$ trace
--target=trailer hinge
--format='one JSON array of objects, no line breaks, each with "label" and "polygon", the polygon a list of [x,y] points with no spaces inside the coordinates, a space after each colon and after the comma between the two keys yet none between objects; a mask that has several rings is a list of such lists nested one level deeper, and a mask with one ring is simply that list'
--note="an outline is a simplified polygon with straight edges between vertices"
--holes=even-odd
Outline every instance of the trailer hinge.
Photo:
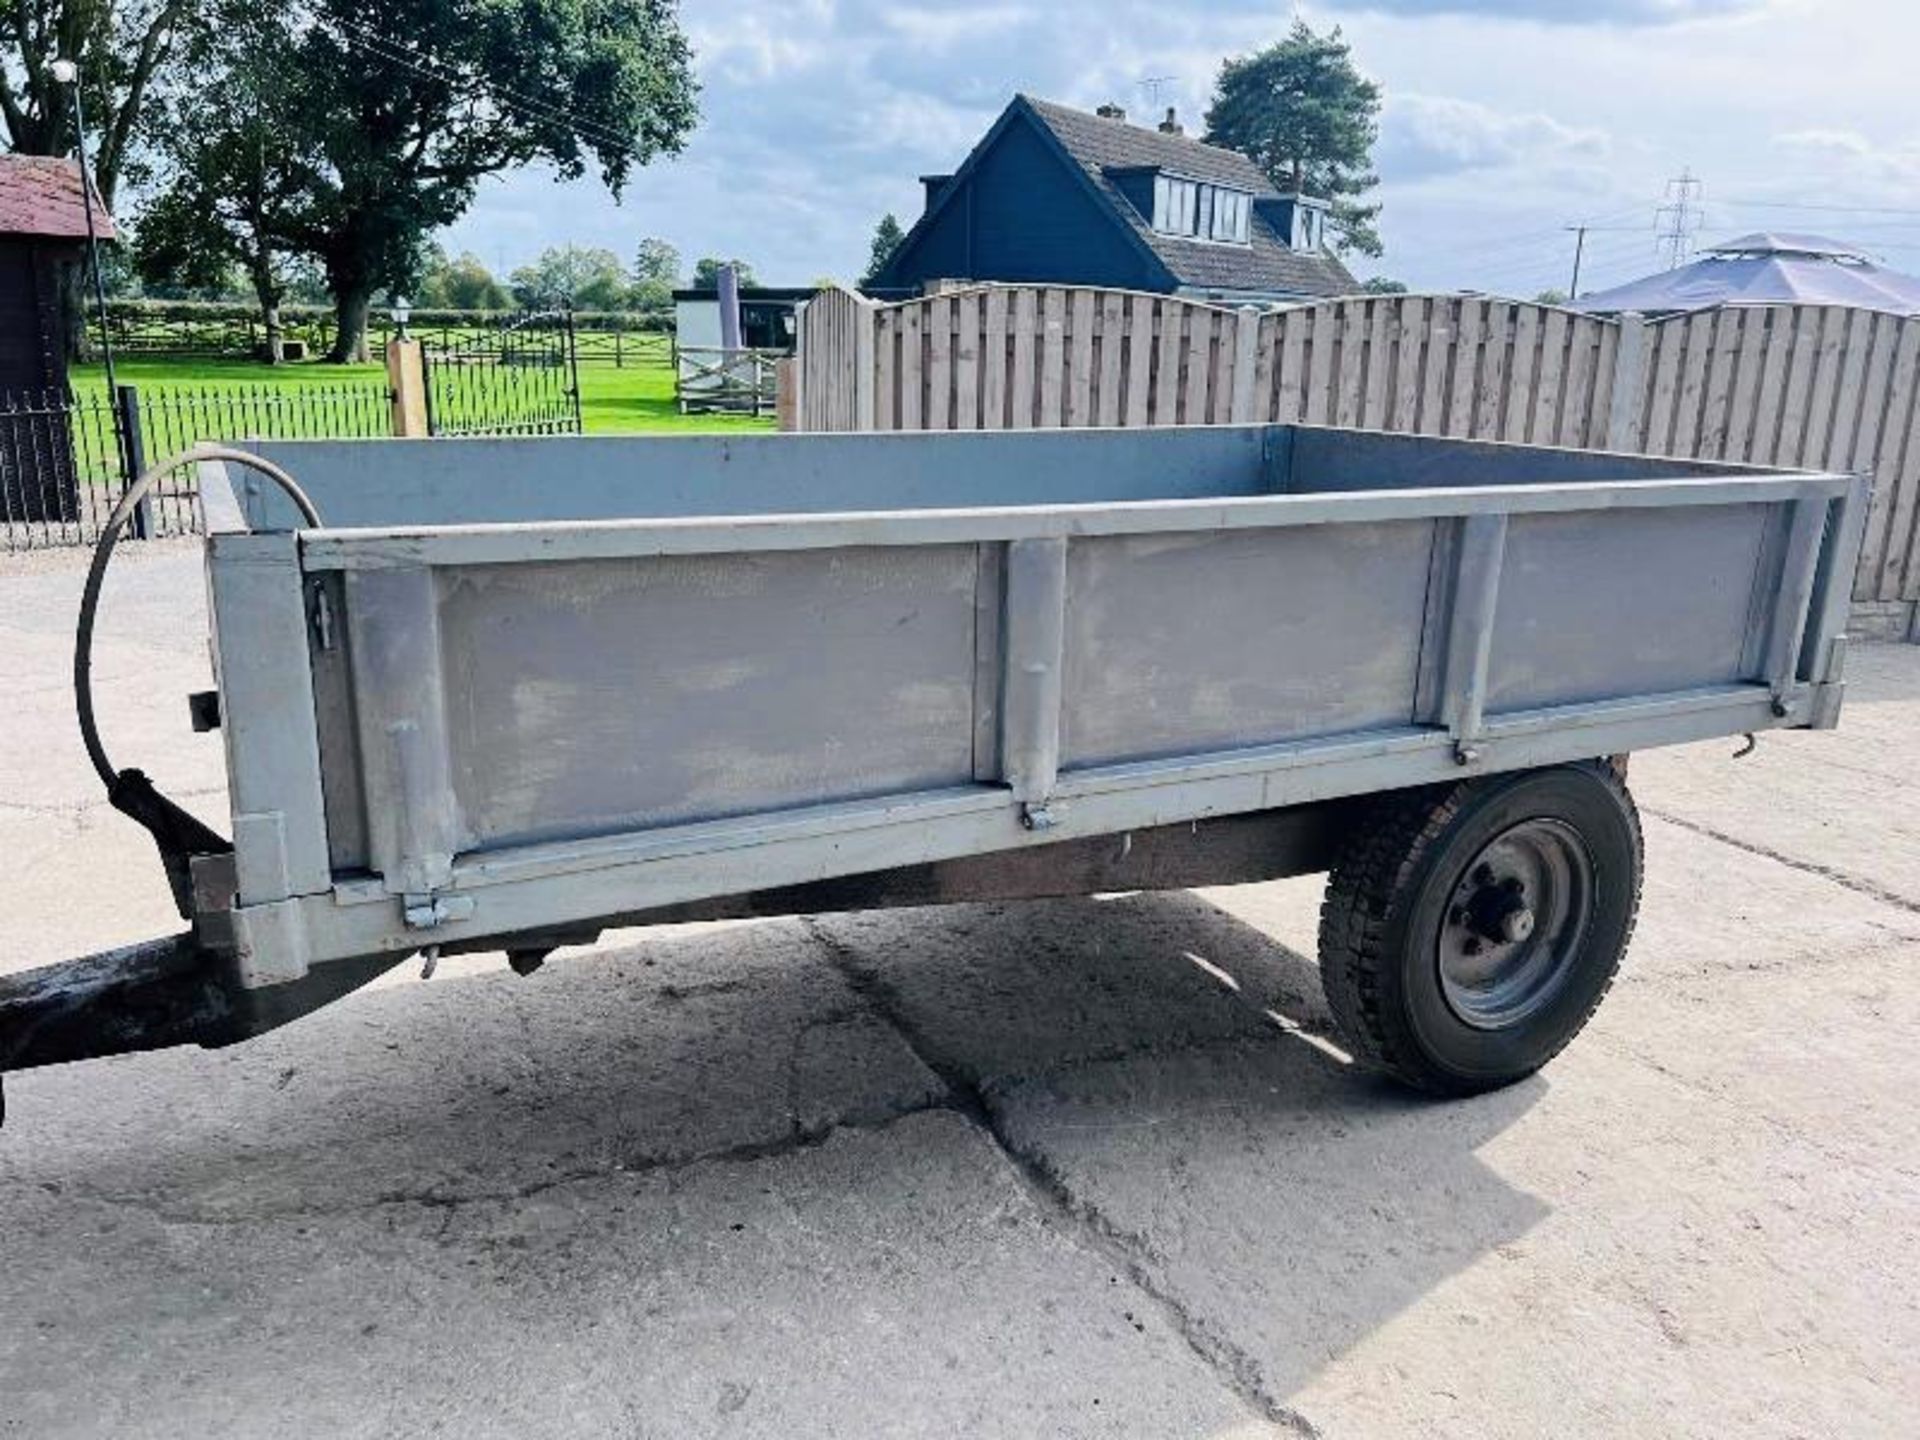
[{"label": "trailer hinge", "polygon": [[475,911],[474,897],[463,895],[408,894],[403,896],[403,912],[406,925],[413,929],[430,929],[472,918]]}]

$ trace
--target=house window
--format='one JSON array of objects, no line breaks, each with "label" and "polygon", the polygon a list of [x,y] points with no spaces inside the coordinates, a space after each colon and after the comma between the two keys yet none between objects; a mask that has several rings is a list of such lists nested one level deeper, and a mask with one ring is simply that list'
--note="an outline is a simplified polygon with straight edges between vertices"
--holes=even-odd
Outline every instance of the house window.
[{"label": "house window", "polygon": [[1162,233],[1243,244],[1248,243],[1251,197],[1244,192],[1163,175],[1155,176],[1153,227]]}]

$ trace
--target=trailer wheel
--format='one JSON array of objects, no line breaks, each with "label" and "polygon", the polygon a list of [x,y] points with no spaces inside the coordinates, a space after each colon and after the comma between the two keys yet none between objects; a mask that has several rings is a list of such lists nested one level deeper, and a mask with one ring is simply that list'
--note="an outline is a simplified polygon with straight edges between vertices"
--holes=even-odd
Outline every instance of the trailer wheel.
[{"label": "trailer wheel", "polygon": [[1579,1032],[1609,989],[1633,929],[1641,884],[1642,844],[1638,814],[1618,773],[1603,762],[1540,769],[1386,797],[1359,826],[1331,873],[1321,914],[1319,949],[1324,988],[1336,1022],[1357,1057],[1424,1091],[1454,1097],[1508,1085],[1542,1067]]}]

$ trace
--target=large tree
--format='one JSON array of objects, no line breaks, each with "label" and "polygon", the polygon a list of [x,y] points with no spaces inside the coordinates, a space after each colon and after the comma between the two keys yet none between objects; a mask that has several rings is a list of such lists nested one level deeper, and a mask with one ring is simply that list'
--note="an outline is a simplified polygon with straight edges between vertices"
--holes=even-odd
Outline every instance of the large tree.
[{"label": "large tree", "polygon": [[412,282],[424,235],[455,220],[468,206],[481,178],[543,160],[565,179],[578,178],[592,165],[616,196],[635,167],[680,148],[698,116],[689,50],[670,0],[315,0],[298,50],[312,80],[321,144],[333,171],[323,199],[326,221],[303,238],[326,269],[340,314],[333,359],[353,358],[363,350],[367,309],[378,289]]},{"label": "large tree", "polygon": [[87,111],[95,184],[110,208],[143,135],[142,126],[170,67],[179,57],[182,37],[208,9],[198,0],[0,0],[0,114],[9,148],[20,154],[71,155],[75,146],[72,101],[66,89],[54,81],[48,67],[54,58],[72,58],[80,67],[83,105]]},{"label": "large tree", "polygon": [[1223,63],[1206,117],[1206,140],[1248,154],[1281,190],[1302,192],[1332,201],[1330,221],[1336,248],[1378,257],[1383,248],[1374,223],[1381,207],[1359,199],[1379,182],[1371,167],[1371,150],[1379,135],[1380,87],[1360,73],[1338,27],[1323,35],[1297,20],[1287,38],[1263,51]]},{"label": "large tree", "polygon": [[601,311],[619,309],[626,301],[630,280],[618,256],[605,248],[566,245],[545,249],[533,264],[516,269],[509,279],[515,302],[528,309],[572,309]]},{"label": "large tree", "polygon": [[642,238],[637,247],[633,272],[633,285],[629,295],[629,308],[644,312],[662,312],[672,308],[672,292],[680,283],[680,253],[669,241],[656,237]]},{"label": "large tree", "polygon": [[220,77],[220,85],[181,87],[156,109],[155,145],[168,156],[169,182],[140,210],[135,230],[135,265],[144,281],[202,290],[237,268],[244,273],[263,314],[268,360],[282,359],[280,307],[299,264],[290,236],[318,221],[315,194],[324,184],[324,159],[308,134],[300,108],[301,80],[281,22],[269,12],[238,10],[223,24],[192,38],[187,50],[193,69]]},{"label": "large tree", "polygon": [[[313,0],[298,13],[261,12],[281,27],[288,76],[274,115],[286,119],[285,153],[314,158],[298,204],[271,221],[264,248],[313,256],[324,271],[338,314],[331,360],[363,359],[369,306],[380,291],[413,290],[422,276],[429,235],[465,213],[482,178],[540,161],[563,179],[576,179],[592,168],[617,196],[635,167],[680,148],[698,116],[689,51],[670,0]],[[223,76],[202,82],[219,94]]]}]

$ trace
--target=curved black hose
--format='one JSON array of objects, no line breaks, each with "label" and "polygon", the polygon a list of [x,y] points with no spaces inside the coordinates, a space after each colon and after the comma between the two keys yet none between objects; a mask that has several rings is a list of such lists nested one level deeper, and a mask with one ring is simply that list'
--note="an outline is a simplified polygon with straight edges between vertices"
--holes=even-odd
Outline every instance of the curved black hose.
[{"label": "curved black hose", "polygon": [[91,649],[96,614],[104,577],[114,546],[135,507],[161,478],[178,469],[204,461],[223,461],[253,469],[274,481],[287,493],[308,525],[318,527],[322,522],[310,499],[287,472],[268,461],[240,450],[216,445],[197,446],[147,468],[119,498],[97,543],[85,584],[76,629],[74,684],[77,720],[90,761],[106,787],[110,803],[146,828],[155,840],[179,914],[190,919],[194,914],[191,862],[194,856],[230,852],[232,844],[158,791],[140,769],[116,770],[99,736],[91,686]]},{"label": "curved black hose", "polygon": [[146,468],[118,500],[96,545],[84,587],[77,624],[74,675],[77,720],[92,766],[111,793],[120,775],[106,754],[98,733],[91,687],[91,647],[96,612],[106,569],[121,532],[139,502],[165,476],[188,465],[209,461],[223,461],[250,468],[274,481],[285,491],[309,526],[319,527],[323,522],[309,497],[287,471],[267,460],[238,449],[216,445],[196,446]]}]

